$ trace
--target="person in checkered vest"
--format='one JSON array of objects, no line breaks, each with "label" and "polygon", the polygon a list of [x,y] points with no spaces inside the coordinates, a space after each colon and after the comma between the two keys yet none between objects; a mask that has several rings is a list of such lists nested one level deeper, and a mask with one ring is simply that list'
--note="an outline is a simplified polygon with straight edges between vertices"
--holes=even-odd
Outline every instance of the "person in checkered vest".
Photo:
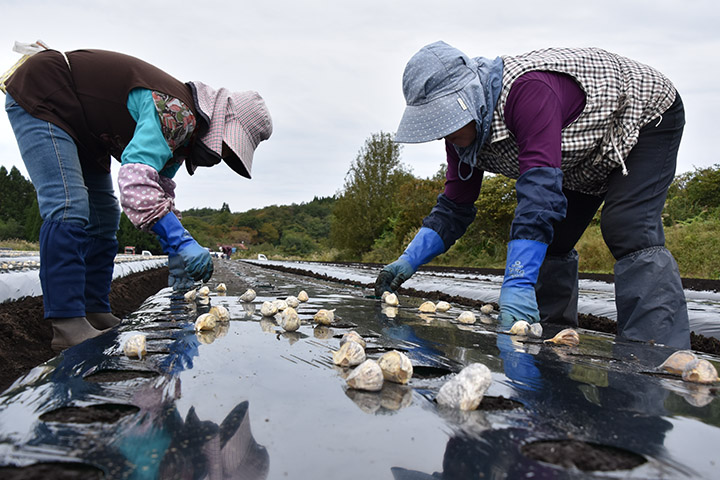
[{"label": "person in checkered vest", "polygon": [[176,184],[172,179],[184,162],[190,176],[198,166],[208,167],[223,162],[241,176],[250,178],[254,152],[260,142],[271,137],[273,121],[262,97],[255,91],[234,92],[195,81],[184,83],[149,63],[121,53],[99,50],[56,51],[42,47],[5,78],[6,110],[26,166],[37,193],[43,223],[40,232],[41,281],[46,318],[52,321],[54,336],[51,345],[57,352],[94,336],[120,322],[111,312],[108,298],[117,245],[116,234],[120,218],[120,206],[114,194],[110,172],[110,156],[121,162],[118,178],[121,208],[137,228],[154,232],[169,258],[169,284],[175,289],[191,288],[195,281],[209,281],[214,269],[210,254],[184,228],[174,204]]},{"label": "person in checkered vest", "polygon": [[598,48],[549,48],[514,56],[472,58],[442,41],[424,47],[408,61],[402,82],[407,105],[394,141],[413,144],[444,138],[447,155],[447,174],[444,192],[403,254],[396,261],[383,268],[376,281],[376,291],[395,290],[421,266],[451,247],[476,217],[475,207],[485,171],[516,179],[517,206],[510,232],[505,273],[499,299],[501,325],[507,327],[519,320],[577,325],[578,279],[578,254],[573,248],[602,204],[601,225],[603,238],[616,260],[614,271],[618,337],[659,343],[678,348],[690,348],[687,308],[677,264],[665,245],[661,215],[668,189],[674,177],[677,155],[685,121],[682,100],[671,82],[657,70],[641,63]]}]

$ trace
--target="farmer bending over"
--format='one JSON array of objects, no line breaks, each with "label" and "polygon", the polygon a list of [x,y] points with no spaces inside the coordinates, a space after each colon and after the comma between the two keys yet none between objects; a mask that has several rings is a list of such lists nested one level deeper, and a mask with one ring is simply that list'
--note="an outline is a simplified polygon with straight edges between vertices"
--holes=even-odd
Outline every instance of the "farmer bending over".
[{"label": "farmer bending over", "polygon": [[174,175],[184,162],[190,176],[198,166],[213,166],[222,160],[237,173],[250,179],[254,149],[272,134],[271,116],[262,98],[254,91],[233,92],[223,89],[216,90],[200,82],[183,83],[153,65],[124,54],[99,50],[79,50],[66,53],[45,49],[27,59],[7,80],[6,109],[24,162],[35,187],[43,223],[40,232],[40,276],[43,293],[45,318],[52,320],[53,330],[52,348],[57,352],[100,334],[102,330],[120,323],[110,310],[109,295],[115,255],[119,246],[116,237],[121,212],[113,190],[110,168],[110,156],[121,161],[118,179],[122,209],[137,228],[154,232],[169,258],[170,284],[174,288],[189,288],[195,280],[209,281],[214,267],[208,251],[197,243],[183,227],[174,206]]},{"label": "farmer bending over", "polygon": [[400,258],[384,268],[376,280],[376,291],[395,290],[429,260],[449,249],[473,220],[484,171],[515,177],[518,202],[511,228],[504,279],[499,300],[501,325],[508,326],[519,320],[577,325],[578,279],[578,255],[574,247],[603,201],[601,225],[604,240],[617,261],[614,267],[618,336],[656,342],[679,348],[690,348],[687,308],[677,265],[666,248],[661,215],[669,185],[674,177],[678,149],[685,121],[682,101],[669,79],[649,66],[597,48],[551,48],[520,55],[494,58],[471,58],[441,41],[422,48],[407,64],[402,82],[407,105],[396,135],[396,142],[417,143],[444,138],[448,164],[445,188],[419,231]]}]

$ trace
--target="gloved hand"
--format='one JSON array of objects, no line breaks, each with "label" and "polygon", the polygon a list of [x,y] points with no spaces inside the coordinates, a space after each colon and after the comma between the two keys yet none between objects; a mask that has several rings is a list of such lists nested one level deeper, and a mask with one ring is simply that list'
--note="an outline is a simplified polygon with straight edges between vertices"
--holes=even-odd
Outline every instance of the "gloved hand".
[{"label": "gloved hand", "polygon": [[168,286],[172,287],[174,291],[181,290],[186,290],[192,288],[194,285],[194,280],[187,275],[182,257],[178,255],[169,255],[168,260],[169,273],[168,282]]},{"label": "gloved hand", "polygon": [[384,291],[396,291],[402,283],[411,277],[417,270],[422,265],[428,262],[441,253],[445,252],[445,245],[438,233],[431,229],[423,226],[418,232],[406,249],[404,253],[394,262],[386,266],[377,277],[375,284],[375,296],[381,296]]},{"label": "gloved hand", "polygon": [[202,280],[206,282],[211,278],[213,271],[213,263],[209,252],[195,241],[188,231],[184,229],[179,220],[173,212],[169,212],[163,217],[155,223],[151,230],[158,235],[158,239],[164,251],[170,255],[177,255],[182,258],[185,266],[185,270],[188,275],[195,280]]},{"label": "gloved hand", "polygon": [[400,286],[400,285],[414,274],[416,270],[412,267],[408,261],[400,257],[398,260],[384,267],[378,276],[375,283],[375,295],[379,297],[386,291],[396,291]]},{"label": "gloved hand", "polygon": [[530,323],[540,322],[539,312],[534,288],[540,268],[543,262],[547,248],[546,244],[532,240],[513,240],[508,243],[508,249],[505,276],[501,290],[499,302],[500,308],[499,320],[502,326],[509,327],[517,320],[524,320]]}]

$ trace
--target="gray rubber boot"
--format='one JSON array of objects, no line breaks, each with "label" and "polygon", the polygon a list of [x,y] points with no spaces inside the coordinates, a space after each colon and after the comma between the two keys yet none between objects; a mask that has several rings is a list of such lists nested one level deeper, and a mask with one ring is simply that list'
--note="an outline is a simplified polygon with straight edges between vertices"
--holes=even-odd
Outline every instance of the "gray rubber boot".
[{"label": "gray rubber boot", "polygon": [[685,297],[677,265],[672,255],[665,247],[657,246],[631,253],[619,259],[615,266],[615,291],[618,325],[618,336],[634,340],[651,341],[681,349],[690,349],[689,321]]},{"label": "gray rubber boot", "polygon": [[70,318],[59,318],[51,319],[53,331],[53,338],[51,344],[51,348],[57,353],[76,345],[86,340],[100,335],[105,332],[96,329],[89,323],[85,317],[72,317]]},{"label": "gray rubber boot", "polygon": [[99,330],[103,330],[115,327],[121,323],[121,319],[115,316],[110,312],[87,312],[86,317],[87,321],[95,328]]},{"label": "gray rubber boot", "polygon": [[540,269],[535,288],[541,322],[549,322],[576,327],[578,323],[578,255],[574,249],[567,254],[558,256],[547,255]]}]

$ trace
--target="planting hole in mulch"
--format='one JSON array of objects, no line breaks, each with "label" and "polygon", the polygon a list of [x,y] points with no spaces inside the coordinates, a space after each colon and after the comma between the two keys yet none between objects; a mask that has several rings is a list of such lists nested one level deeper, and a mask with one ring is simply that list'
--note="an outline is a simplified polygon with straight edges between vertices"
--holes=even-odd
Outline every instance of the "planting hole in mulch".
[{"label": "planting hole in mulch", "polygon": [[535,460],[560,466],[566,468],[576,468],[583,471],[606,471],[629,470],[645,463],[646,459],[642,456],[629,451],[614,447],[575,440],[546,440],[530,443],[521,447],[522,454]]},{"label": "planting hole in mulch", "polygon": [[525,407],[523,404],[517,401],[506,398],[502,396],[495,397],[491,396],[484,396],[481,402],[477,408],[477,410],[491,411],[498,410],[511,410],[521,408]]},{"label": "planting hole in mulch", "polygon": [[45,413],[40,416],[40,420],[47,422],[72,423],[92,423],[96,422],[109,423],[113,423],[125,416],[133,414],[139,411],[139,408],[132,405],[118,404],[101,404],[84,407],[64,407]]},{"label": "planting hole in mulch", "polygon": [[449,369],[441,367],[427,366],[413,366],[413,377],[423,379],[440,378],[453,372]]},{"label": "planting hole in mulch", "polygon": [[55,463],[42,463],[21,467],[0,467],[0,478],[7,480],[45,480],[49,479],[58,480],[72,480],[81,479],[93,480],[106,478],[103,471],[90,465],[78,463],[57,462]]},{"label": "planting hole in mulch", "polygon": [[97,383],[110,382],[118,382],[135,379],[146,378],[153,378],[158,376],[157,372],[134,370],[103,370],[89,375],[84,378],[85,381]]}]

